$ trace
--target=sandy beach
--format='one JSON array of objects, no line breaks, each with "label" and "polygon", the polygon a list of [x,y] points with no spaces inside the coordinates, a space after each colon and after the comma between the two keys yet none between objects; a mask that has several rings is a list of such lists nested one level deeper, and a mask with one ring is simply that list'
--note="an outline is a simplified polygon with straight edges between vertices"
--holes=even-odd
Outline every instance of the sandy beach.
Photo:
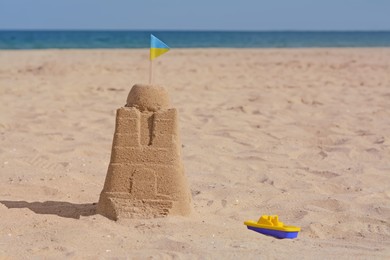
[{"label": "sandy beach", "polygon": [[[134,83],[148,83],[149,50],[80,50],[0,51],[0,259],[46,258],[53,259],[69,258],[168,259],[174,258],[197,259],[269,259],[389,259],[390,252],[390,48],[357,49],[173,49],[154,63],[154,82],[168,89],[172,102],[179,112],[183,162],[192,194],[193,210],[191,216],[112,221],[96,213],[96,205],[107,173],[115,124],[115,110],[126,103],[127,96]],[[303,228],[296,240],[280,240],[247,230],[243,222],[250,219],[256,220],[263,214],[278,215],[283,222]]]}]

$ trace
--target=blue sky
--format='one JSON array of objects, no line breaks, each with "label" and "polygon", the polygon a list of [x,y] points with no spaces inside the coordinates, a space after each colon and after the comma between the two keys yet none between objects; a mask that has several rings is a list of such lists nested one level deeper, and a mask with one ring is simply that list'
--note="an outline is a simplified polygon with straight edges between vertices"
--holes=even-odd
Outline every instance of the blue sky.
[{"label": "blue sky", "polygon": [[390,0],[249,0],[131,0],[0,0],[0,29],[103,29],[134,30],[390,30]]}]

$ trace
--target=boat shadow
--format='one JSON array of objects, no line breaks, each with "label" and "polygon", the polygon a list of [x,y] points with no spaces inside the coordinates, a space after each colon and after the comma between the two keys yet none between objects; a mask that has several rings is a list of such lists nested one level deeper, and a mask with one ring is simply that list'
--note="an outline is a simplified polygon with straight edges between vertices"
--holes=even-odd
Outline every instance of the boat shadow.
[{"label": "boat shadow", "polygon": [[26,207],[37,214],[43,214],[56,215],[60,217],[78,219],[82,216],[89,216],[96,215],[97,203],[78,204],[60,201],[31,202],[23,201],[0,201],[0,203],[4,205],[9,209],[13,209],[17,208],[21,209]]}]

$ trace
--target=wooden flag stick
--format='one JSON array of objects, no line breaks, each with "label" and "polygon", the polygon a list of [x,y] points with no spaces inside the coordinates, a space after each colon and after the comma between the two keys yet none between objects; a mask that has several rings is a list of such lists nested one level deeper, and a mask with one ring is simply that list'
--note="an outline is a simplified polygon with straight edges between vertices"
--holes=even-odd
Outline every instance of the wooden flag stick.
[{"label": "wooden flag stick", "polygon": [[150,69],[149,73],[150,71],[149,76],[149,84],[152,84],[153,73],[152,69],[153,71],[153,64],[151,59],[150,61]]}]

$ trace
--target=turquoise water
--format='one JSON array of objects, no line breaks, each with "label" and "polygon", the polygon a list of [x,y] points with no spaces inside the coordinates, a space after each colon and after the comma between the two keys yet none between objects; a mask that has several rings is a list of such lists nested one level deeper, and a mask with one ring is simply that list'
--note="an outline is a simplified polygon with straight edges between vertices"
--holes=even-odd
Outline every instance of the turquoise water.
[{"label": "turquoise water", "polygon": [[150,43],[150,34],[152,33],[168,44],[172,48],[293,48],[316,47],[390,47],[390,32],[254,32],[186,31],[0,31],[0,49],[46,49],[50,48],[61,49],[84,48],[148,48]]}]

